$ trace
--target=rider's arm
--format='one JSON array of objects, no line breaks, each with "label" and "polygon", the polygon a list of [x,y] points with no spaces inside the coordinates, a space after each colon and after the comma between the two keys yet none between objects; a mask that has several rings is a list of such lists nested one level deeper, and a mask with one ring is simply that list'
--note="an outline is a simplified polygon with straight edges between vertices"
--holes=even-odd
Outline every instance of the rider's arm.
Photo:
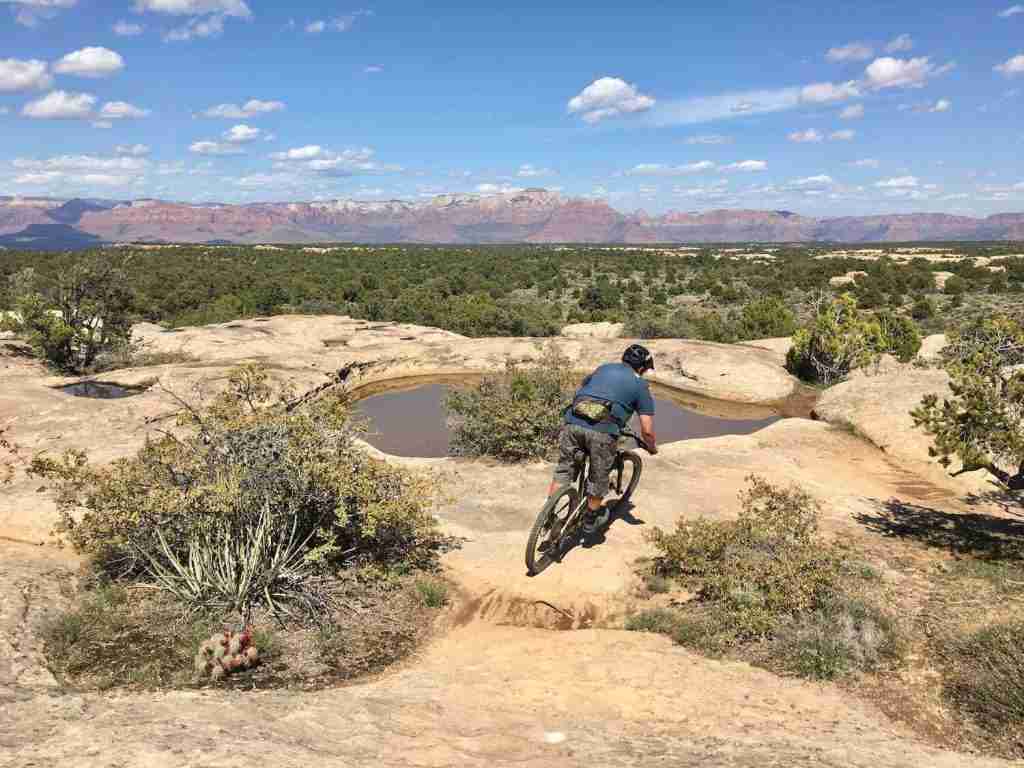
[{"label": "rider's arm", "polygon": [[641,430],[641,435],[649,450],[652,455],[658,453],[655,431],[654,430],[654,417],[649,415],[639,415],[639,419]]}]

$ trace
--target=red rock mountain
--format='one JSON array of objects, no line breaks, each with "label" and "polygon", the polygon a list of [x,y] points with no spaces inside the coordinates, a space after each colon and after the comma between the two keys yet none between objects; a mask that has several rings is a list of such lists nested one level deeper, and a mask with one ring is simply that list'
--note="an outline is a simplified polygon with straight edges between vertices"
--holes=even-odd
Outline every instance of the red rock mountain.
[{"label": "red rock mountain", "polygon": [[639,212],[626,215],[597,200],[566,197],[539,188],[501,195],[442,195],[423,202],[392,201],[370,202],[343,200],[321,202],[195,205],[154,200],[126,202],[0,198],[0,242],[17,248],[19,233],[34,231],[52,232],[54,224],[69,234],[102,241],[167,242],[307,243],[323,242],[408,243],[590,242],[597,243],[712,242],[760,241],[765,242],[885,242],[935,240],[1024,240],[1024,214],[1001,214],[982,219],[942,214],[910,214],[831,218],[812,218],[785,211],[719,210],[696,213],[672,212],[654,216]]}]

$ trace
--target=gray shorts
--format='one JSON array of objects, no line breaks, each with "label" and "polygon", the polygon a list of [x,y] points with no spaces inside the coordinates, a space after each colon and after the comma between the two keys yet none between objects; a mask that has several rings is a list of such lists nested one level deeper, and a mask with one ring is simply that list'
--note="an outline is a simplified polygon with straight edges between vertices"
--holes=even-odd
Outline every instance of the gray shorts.
[{"label": "gray shorts", "polygon": [[577,425],[567,424],[562,427],[559,438],[559,460],[554,473],[554,479],[560,485],[570,485],[574,479],[574,455],[577,450],[583,450],[590,455],[590,468],[587,486],[587,495],[602,498],[607,495],[609,488],[609,475],[617,454],[618,436],[589,429]]}]

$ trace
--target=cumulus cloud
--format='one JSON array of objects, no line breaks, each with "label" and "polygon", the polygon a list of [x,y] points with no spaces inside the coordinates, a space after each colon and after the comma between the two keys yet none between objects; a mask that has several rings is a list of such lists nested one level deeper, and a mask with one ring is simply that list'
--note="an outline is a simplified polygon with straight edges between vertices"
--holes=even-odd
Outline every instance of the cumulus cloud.
[{"label": "cumulus cloud", "polygon": [[211,141],[197,141],[190,145],[189,151],[195,154],[210,156],[222,156],[243,154],[243,150],[234,144]]},{"label": "cumulus cloud", "polygon": [[144,28],[141,24],[133,23],[123,20],[119,20],[112,28],[115,35],[122,37],[133,37],[143,34]]},{"label": "cumulus cloud", "polygon": [[248,119],[261,115],[285,110],[286,106],[282,101],[266,101],[253,99],[240,106],[229,103],[217,105],[208,109],[201,113],[204,117],[224,119]]},{"label": "cumulus cloud", "polygon": [[710,171],[716,168],[715,163],[708,161],[698,161],[692,163],[674,166],[670,165],[650,163],[639,164],[626,171],[626,175],[679,176]]},{"label": "cumulus cloud", "polygon": [[1000,18],[1010,18],[1020,14],[1024,14],[1024,5],[1017,4],[1009,7],[998,14]]},{"label": "cumulus cloud", "polygon": [[240,144],[254,141],[261,136],[261,130],[244,124],[240,124],[233,127],[224,133],[223,137],[227,142],[235,144]]},{"label": "cumulus cloud", "polygon": [[856,133],[855,130],[845,129],[843,130],[835,131],[829,135],[829,141],[850,141],[855,137]]},{"label": "cumulus cloud", "polygon": [[692,145],[719,145],[731,143],[731,137],[715,134],[702,135],[692,136],[686,139],[686,143]]},{"label": "cumulus cloud", "polygon": [[140,119],[148,116],[151,114],[150,110],[140,108],[126,102],[120,101],[105,103],[100,111],[98,116],[100,120]]},{"label": "cumulus cloud", "polygon": [[931,63],[929,57],[918,57],[906,60],[890,57],[882,57],[873,61],[865,70],[867,86],[877,90],[896,87],[907,88],[922,88],[927,80],[950,71],[955,66],[951,63],[938,67]]},{"label": "cumulus cloud", "polygon": [[516,175],[521,178],[535,178],[553,175],[556,173],[552,169],[541,167],[539,168],[530,164],[524,164],[519,167]]},{"label": "cumulus cloud", "polygon": [[125,64],[123,57],[115,51],[102,47],[87,47],[68,54],[53,65],[54,73],[65,75],[72,75],[90,78],[99,78],[106,77],[124,70]]},{"label": "cumulus cloud", "polygon": [[805,105],[801,98],[802,87],[789,87],[772,90],[730,92],[712,96],[700,97],[659,103],[651,112],[652,122],[657,125],[687,125],[771,113],[793,109]]},{"label": "cumulus cloud", "polygon": [[872,158],[864,158],[850,163],[850,165],[854,167],[869,168],[875,169],[879,167],[879,160]]},{"label": "cumulus cloud", "polygon": [[270,158],[276,161],[275,168],[279,170],[309,171],[321,176],[338,177],[347,177],[365,174],[375,174],[400,172],[404,170],[400,165],[378,163],[374,158],[375,151],[367,147],[346,149],[338,153],[317,145],[309,145],[271,154]]},{"label": "cumulus cloud", "polygon": [[585,122],[593,124],[605,119],[649,110],[657,103],[654,98],[641,93],[635,85],[630,84],[619,78],[603,77],[594,81],[568,102],[567,109],[570,114],[580,114]]},{"label": "cumulus cloud", "polygon": [[995,71],[999,72],[1008,77],[1018,75],[1024,73],[1024,54],[1019,54],[994,67]]},{"label": "cumulus cloud", "polygon": [[34,59],[29,60],[10,59],[0,59],[0,92],[10,92],[47,89],[53,84],[53,80],[48,71],[48,66],[46,62]]},{"label": "cumulus cloud", "polygon": [[839,117],[844,120],[859,119],[864,117],[865,111],[863,104],[854,104],[856,105],[851,105],[845,108],[840,112]]},{"label": "cumulus cloud", "polygon": [[930,107],[928,111],[934,113],[949,111],[952,107],[952,102],[944,97],[935,102],[935,104]]},{"label": "cumulus cloud", "polygon": [[136,0],[134,5],[135,11],[140,13],[149,12],[176,15],[198,16],[212,14],[245,18],[251,18],[251,10],[244,0]]},{"label": "cumulus cloud", "polygon": [[24,107],[22,111],[23,116],[36,119],[87,119],[91,117],[97,100],[94,95],[82,93],[72,93],[61,90],[52,92],[40,99],[31,102]]},{"label": "cumulus cloud", "polygon": [[768,165],[766,161],[756,160],[746,160],[729,164],[721,167],[721,170],[726,171],[749,172],[758,172],[767,170]]},{"label": "cumulus cloud", "polygon": [[832,177],[828,175],[817,175],[798,179],[791,182],[791,186],[801,188],[817,188],[835,185],[835,183]]},{"label": "cumulus cloud", "polygon": [[803,131],[798,131],[788,134],[788,139],[793,142],[798,143],[812,143],[821,142],[823,138],[822,134],[815,129],[811,128]]},{"label": "cumulus cloud", "polygon": [[119,145],[115,147],[115,154],[126,157],[144,157],[150,154],[151,150],[149,146],[142,144],[137,144],[133,145]]},{"label": "cumulus cloud", "polygon": [[801,101],[812,104],[825,103],[850,100],[862,96],[857,82],[853,80],[837,84],[828,82],[818,83],[805,86],[801,89]]},{"label": "cumulus cloud", "polygon": [[19,170],[28,170],[46,172],[100,171],[107,172],[132,172],[141,171],[148,167],[148,161],[140,157],[134,156],[112,157],[103,157],[92,155],[62,155],[44,159],[24,158],[17,158],[12,161],[12,165]]},{"label": "cumulus cloud", "polygon": [[325,31],[326,27],[326,22],[322,20],[318,20],[307,24],[305,28],[306,33],[311,34],[319,34]]},{"label": "cumulus cloud", "polygon": [[852,42],[842,46],[830,48],[827,52],[825,58],[829,61],[834,62],[863,61],[872,57],[874,53],[873,48],[866,44],[858,42]]},{"label": "cumulus cloud", "polygon": [[90,186],[122,187],[134,183],[139,177],[131,175],[104,174],[98,173],[76,174],[69,174],[58,172],[41,172],[37,173],[28,173],[17,176],[14,180],[15,184],[30,186],[47,185],[59,182],[63,184],[74,184]]},{"label": "cumulus cloud", "polygon": [[904,33],[895,38],[888,43],[885,48],[885,51],[889,53],[902,52],[912,50],[914,46],[914,42],[912,38],[909,34]]},{"label": "cumulus cloud", "polygon": [[875,187],[886,189],[909,189],[919,187],[919,178],[912,176],[903,176],[886,179],[875,183]]}]

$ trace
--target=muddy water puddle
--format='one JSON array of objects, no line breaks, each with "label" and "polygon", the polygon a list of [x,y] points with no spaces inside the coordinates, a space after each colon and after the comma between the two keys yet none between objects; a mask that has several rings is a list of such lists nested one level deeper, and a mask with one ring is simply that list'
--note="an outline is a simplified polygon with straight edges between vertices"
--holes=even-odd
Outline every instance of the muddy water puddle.
[{"label": "muddy water puddle", "polygon": [[146,389],[138,387],[126,387],[109,383],[85,381],[65,386],[59,389],[65,393],[77,397],[81,397],[97,399],[118,399],[130,397],[142,394]]},{"label": "muddy water puddle", "polygon": [[[450,388],[457,386],[469,386],[480,377],[440,377],[434,380],[385,383],[358,392],[357,412],[366,418],[371,428],[365,438],[371,445],[388,454],[412,457],[443,457],[448,455],[451,435],[444,403]],[[666,387],[652,385],[656,403],[655,423],[659,442],[664,444],[683,440],[754,433],[779,420],[781,416],[766,407],[744,406],[682,395]],[[634,419],[633,429],[639,431]]]}]

